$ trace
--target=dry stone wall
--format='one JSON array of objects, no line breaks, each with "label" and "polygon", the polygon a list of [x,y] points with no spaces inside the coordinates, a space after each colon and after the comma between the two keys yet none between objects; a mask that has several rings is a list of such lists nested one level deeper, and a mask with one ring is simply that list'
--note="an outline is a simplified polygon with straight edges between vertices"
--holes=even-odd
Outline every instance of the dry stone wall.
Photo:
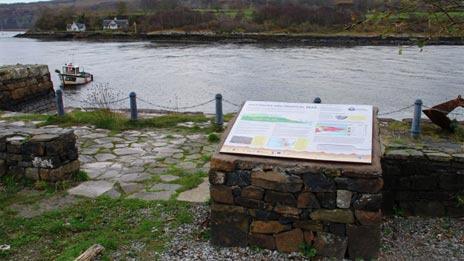
[{"label": "dry stone wall", "polygon": [[[340,259],[346,258],[370,260],[377,257],[380,245],[380,225],[382,218],[381,206],[383,181],[380,160],[380,142],[374,142],[373,164],[356,164],[324,162],[258,157],[217,153],[212,157],[209,177],[212,202],[211,211],[211,239],[213,244],[221,246],[257,246],[268,249],[276,249],[283,252],[301,251],[303,246],[316,248],[318,256]],[[377,129],[374,136],[374,141],[378,141]]]},{"label": "dry stone wall", "polygon": [[14,65],[0,66],[0,110],[24,112],[47,112],[56,110],[54,88],[50,76],[49,70],[47,65],[19,65]]},{"label": "dry stone wall", "polygon": [[49,182],[53,182],[70,179],[79,171],[78,150],[76,146],[76,137],[72,130],[57,128],[45,128],[41,129],[31,128],[15,128],[11,129],[4,126],[0,125],[0,177],[5,176],[13,176],[16,178],[26,178],[34,180],[41,180]]},{"label": "dry stone wall", "polygon": [[446,148],[439,149],[421,148],[389,148],[383,157],[382,161],[382,165],[385,184],[383,193],[384,197],[383,208],[386,214],[399,214],[423,216],[441,216],[464,217],[464,153],[460,149],[460,145],[449,143]]}]

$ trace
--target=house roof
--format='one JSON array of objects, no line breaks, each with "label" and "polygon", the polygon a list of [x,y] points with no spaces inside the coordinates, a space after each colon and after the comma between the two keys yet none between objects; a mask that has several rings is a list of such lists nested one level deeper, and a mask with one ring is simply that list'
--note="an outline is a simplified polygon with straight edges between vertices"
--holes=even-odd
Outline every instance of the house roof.
[{"label": "house roof", "polygon": [[122,27],[127,26],[129,25],[129,21],[126,19],[119,19],[113,18],[115,19],[107,19],[103,20],[103,26],[106,27],[108,26],[112,23],[116,23],[118,27]]},{"label": "house roof", "polygon": [[69,28],[67,29],[72,28],[70,27],[74,24],[79,28],[77,29],[83,29],[85,28],[85,24],[81,23],[79,23],[73,22],[73,24],[67,24],[67,28]]}]

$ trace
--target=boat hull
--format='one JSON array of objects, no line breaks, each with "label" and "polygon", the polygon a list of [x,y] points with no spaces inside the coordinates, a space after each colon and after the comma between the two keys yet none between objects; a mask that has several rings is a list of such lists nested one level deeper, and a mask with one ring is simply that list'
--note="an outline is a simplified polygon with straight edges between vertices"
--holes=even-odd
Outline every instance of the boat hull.
[{"label": "boat hull", "polygon": [[80,75],[75,75],[63,74],[61,75],[62,79],[62,81],[66,87],[67,86],[80,85],[86,84],[92,81],[93,81],[93,75],[89,73],[84,73]]}]

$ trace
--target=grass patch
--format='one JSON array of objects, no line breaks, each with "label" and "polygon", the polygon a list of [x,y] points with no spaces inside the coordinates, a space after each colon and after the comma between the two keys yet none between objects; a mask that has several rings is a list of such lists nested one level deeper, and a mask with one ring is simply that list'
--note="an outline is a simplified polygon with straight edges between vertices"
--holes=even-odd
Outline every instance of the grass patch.
[{"label": "grass patch", "polygon": [[[122,199],[116,200],[104,197],[93,200],[84,200],[71,207],[62,210],[48,212],[41,216],[29,219],[20,218],[10,213],[0,213],[0,242],[11,245],[11,251],[0,253],[0,257],[9,259],[22,260],[37,258],[44,260],[72,260],[93,244],[101,244],[106,248],[103,254],[102,260],[110,259],[112,253],[119,251],[124,259],[124,255],[139,256],[155,260],[154,252],[163,250],[170,238],[165,233],[165,229],[172,229],[182,224],[192,222],[193,218],[189,212],[188,204],[174,201],[162,202],[151,202]],[[140,243],[144,245],[143,249],[131,249],[134,242]]]},{"label": "grass patch", "polygon": [[208,141],[214,143],[216,143],[220,141],[220,137],[215,133],[210,133],[208,136]]},{"label": "grass patch", "polygon": [[[43,125],[58,125],[65,127],[84,125],[93,125],[98,128],[108,129],[114,131],[120,131],[132,129],[149,128],[173,128],[182,129],[203,130],[183,127],[178,127],[177,124],[187,122],[192,122],[201,123],[210,121],[209,118],[202,114],[187,114],[175,113],[149,118],[142,118],[136,121],[131,121],[126,115],[108,110],[83,111],[75,110],[62,117],[55,115],[49,115],[35,114],[11,117],[10,119],[29,121],[36,120],[44,121]],[[204,130],[210,133],[212,129],[205,128]]]}]

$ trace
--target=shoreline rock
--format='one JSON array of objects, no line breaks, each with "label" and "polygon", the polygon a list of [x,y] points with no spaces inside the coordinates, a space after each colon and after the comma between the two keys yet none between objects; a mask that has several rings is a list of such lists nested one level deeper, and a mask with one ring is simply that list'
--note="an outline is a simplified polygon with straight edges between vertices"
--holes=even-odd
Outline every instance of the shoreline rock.
[{"label": "shoreline rock", "polygon": [[409,45],[416,45],[424,42],[428,45],[464,45],[464,37],[450,37],[452,36],[430,38],[422,36],[384,36],[380,35],[368,36],[334,35],[317,35],[295,34],[277,34],[255,33],[244,34],[240,33],[225,34],[203,33],[141,33],[137,34],[116,32],[117,33],[95,32],[74,33],[70,32],[27,32],[14,36],[20,38],[29,38],[47,40],[77,40],[100,41],[150,41],[168,43],[193,44],[207,44],[211,43],[232,44],[284,44],[295,45],[318,46],[386,46]]}]

